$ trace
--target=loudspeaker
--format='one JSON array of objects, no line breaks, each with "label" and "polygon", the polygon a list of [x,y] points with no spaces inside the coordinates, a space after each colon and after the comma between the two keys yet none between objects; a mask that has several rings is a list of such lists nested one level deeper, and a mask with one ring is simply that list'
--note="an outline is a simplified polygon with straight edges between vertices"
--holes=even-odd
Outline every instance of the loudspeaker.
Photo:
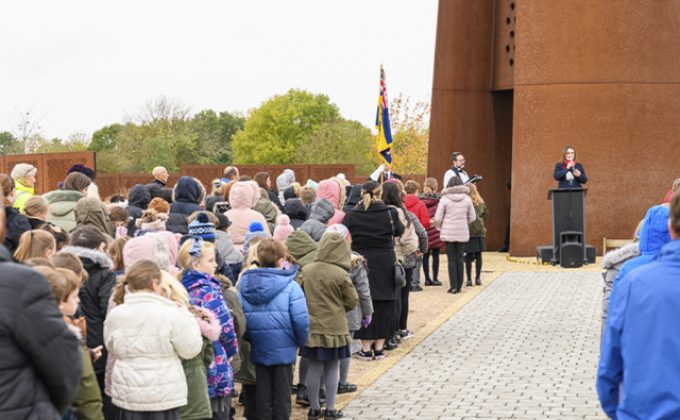
[{"label": "loudspeaker", "polygon": [[586,260],[588,264],[594,264],[596,260],[596,249],[594,246],[590,245],[586,245]]},{"label": "loudspeaker", "polygon": [[552,246],[538,246],[536,250],[537,250],[537,260],[541,263],[550,263],[554,265],[556,261],[553,261],[554,254]]},{"label": "loudspeaker", "polygon": [[560,251],[560,263],[561,267],[566,268],[575,268],[582,267],[584,262],[584,249],[582,243],[572,242],[567,242],[562,245]]}]

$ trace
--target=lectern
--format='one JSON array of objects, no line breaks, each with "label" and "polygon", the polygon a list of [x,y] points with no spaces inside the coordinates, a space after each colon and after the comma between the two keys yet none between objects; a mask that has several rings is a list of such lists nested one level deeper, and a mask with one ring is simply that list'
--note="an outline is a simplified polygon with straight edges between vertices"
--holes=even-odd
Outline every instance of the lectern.
[{"label": "lectern", "polygon": [[570,189],[550,189],[548,195],[548,199],[552,200],[552,217],[553,249],[552,264],[559,264],[564,267],[581,267],[586,260],[586,236],[585,197],[588,189],[582,188],[572,188]]}]

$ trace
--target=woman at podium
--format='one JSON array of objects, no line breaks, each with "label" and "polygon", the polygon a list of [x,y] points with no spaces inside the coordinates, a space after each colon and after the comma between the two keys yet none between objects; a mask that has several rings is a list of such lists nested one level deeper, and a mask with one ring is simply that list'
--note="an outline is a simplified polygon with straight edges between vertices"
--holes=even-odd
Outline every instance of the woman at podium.
[{"label": "woman at podium", "polygon": [[555,165],[554,172],[554,177],[558,182],[558,188],[580,188],[588,181],[583,167],[581,163],[576,162],[576,156],[574,148],[568,145],[563,152],[563,159]]}]

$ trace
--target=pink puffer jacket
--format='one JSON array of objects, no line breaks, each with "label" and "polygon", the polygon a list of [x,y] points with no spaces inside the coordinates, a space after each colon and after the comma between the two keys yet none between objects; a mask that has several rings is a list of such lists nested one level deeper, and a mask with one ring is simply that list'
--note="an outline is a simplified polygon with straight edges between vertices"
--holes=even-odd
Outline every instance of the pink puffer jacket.
[{"label": "pink puffer jacket", "polygon": [[231,223],[228,232],[235,246],[240,250],[242,250],[248,228],[251,222],[256,221],[260,222],[264,227],[266,232],[270,234],[267,222],[262,214],[252,209],[259,197],[259,188],[254,181],[248,181],[235,183],[229,193],[229,202],[232,209],[224,213]]},{"label": "pink puffer jacket", "polygon": [[345,213],[340,209],[344,206],[345,198],[345,189],[343,185],[333,177],[319,182],[317,189],[317,193],[316,198],[318,199],[325,198],[329,200],[333,206],[335,210],[334,214],[327,223],[327,226],[342,223],[345,216]]},{"label": "pink puffer jacket", "polygon": [[469,224],[476,219],[476,215],[472,201],[469,195],[469,190],[464,186],[455,186],[443,190],[441,199],[434,218],[435,225],[440,231],[440,237],[443,242],[460,242],[464,243],[469,241]]}]

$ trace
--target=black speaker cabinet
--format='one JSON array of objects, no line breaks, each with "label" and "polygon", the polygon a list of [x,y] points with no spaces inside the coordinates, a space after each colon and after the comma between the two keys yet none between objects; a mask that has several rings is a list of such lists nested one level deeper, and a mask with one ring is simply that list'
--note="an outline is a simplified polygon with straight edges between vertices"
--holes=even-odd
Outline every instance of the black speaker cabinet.
[{"label": "black speaker cabinet", "polygon": [[574,242],[567,242],[561,245],[560,254],[560,263],[561,267],[566,268],[575,268],[582,267],[584,262],[584,248],[582,243]]}]

